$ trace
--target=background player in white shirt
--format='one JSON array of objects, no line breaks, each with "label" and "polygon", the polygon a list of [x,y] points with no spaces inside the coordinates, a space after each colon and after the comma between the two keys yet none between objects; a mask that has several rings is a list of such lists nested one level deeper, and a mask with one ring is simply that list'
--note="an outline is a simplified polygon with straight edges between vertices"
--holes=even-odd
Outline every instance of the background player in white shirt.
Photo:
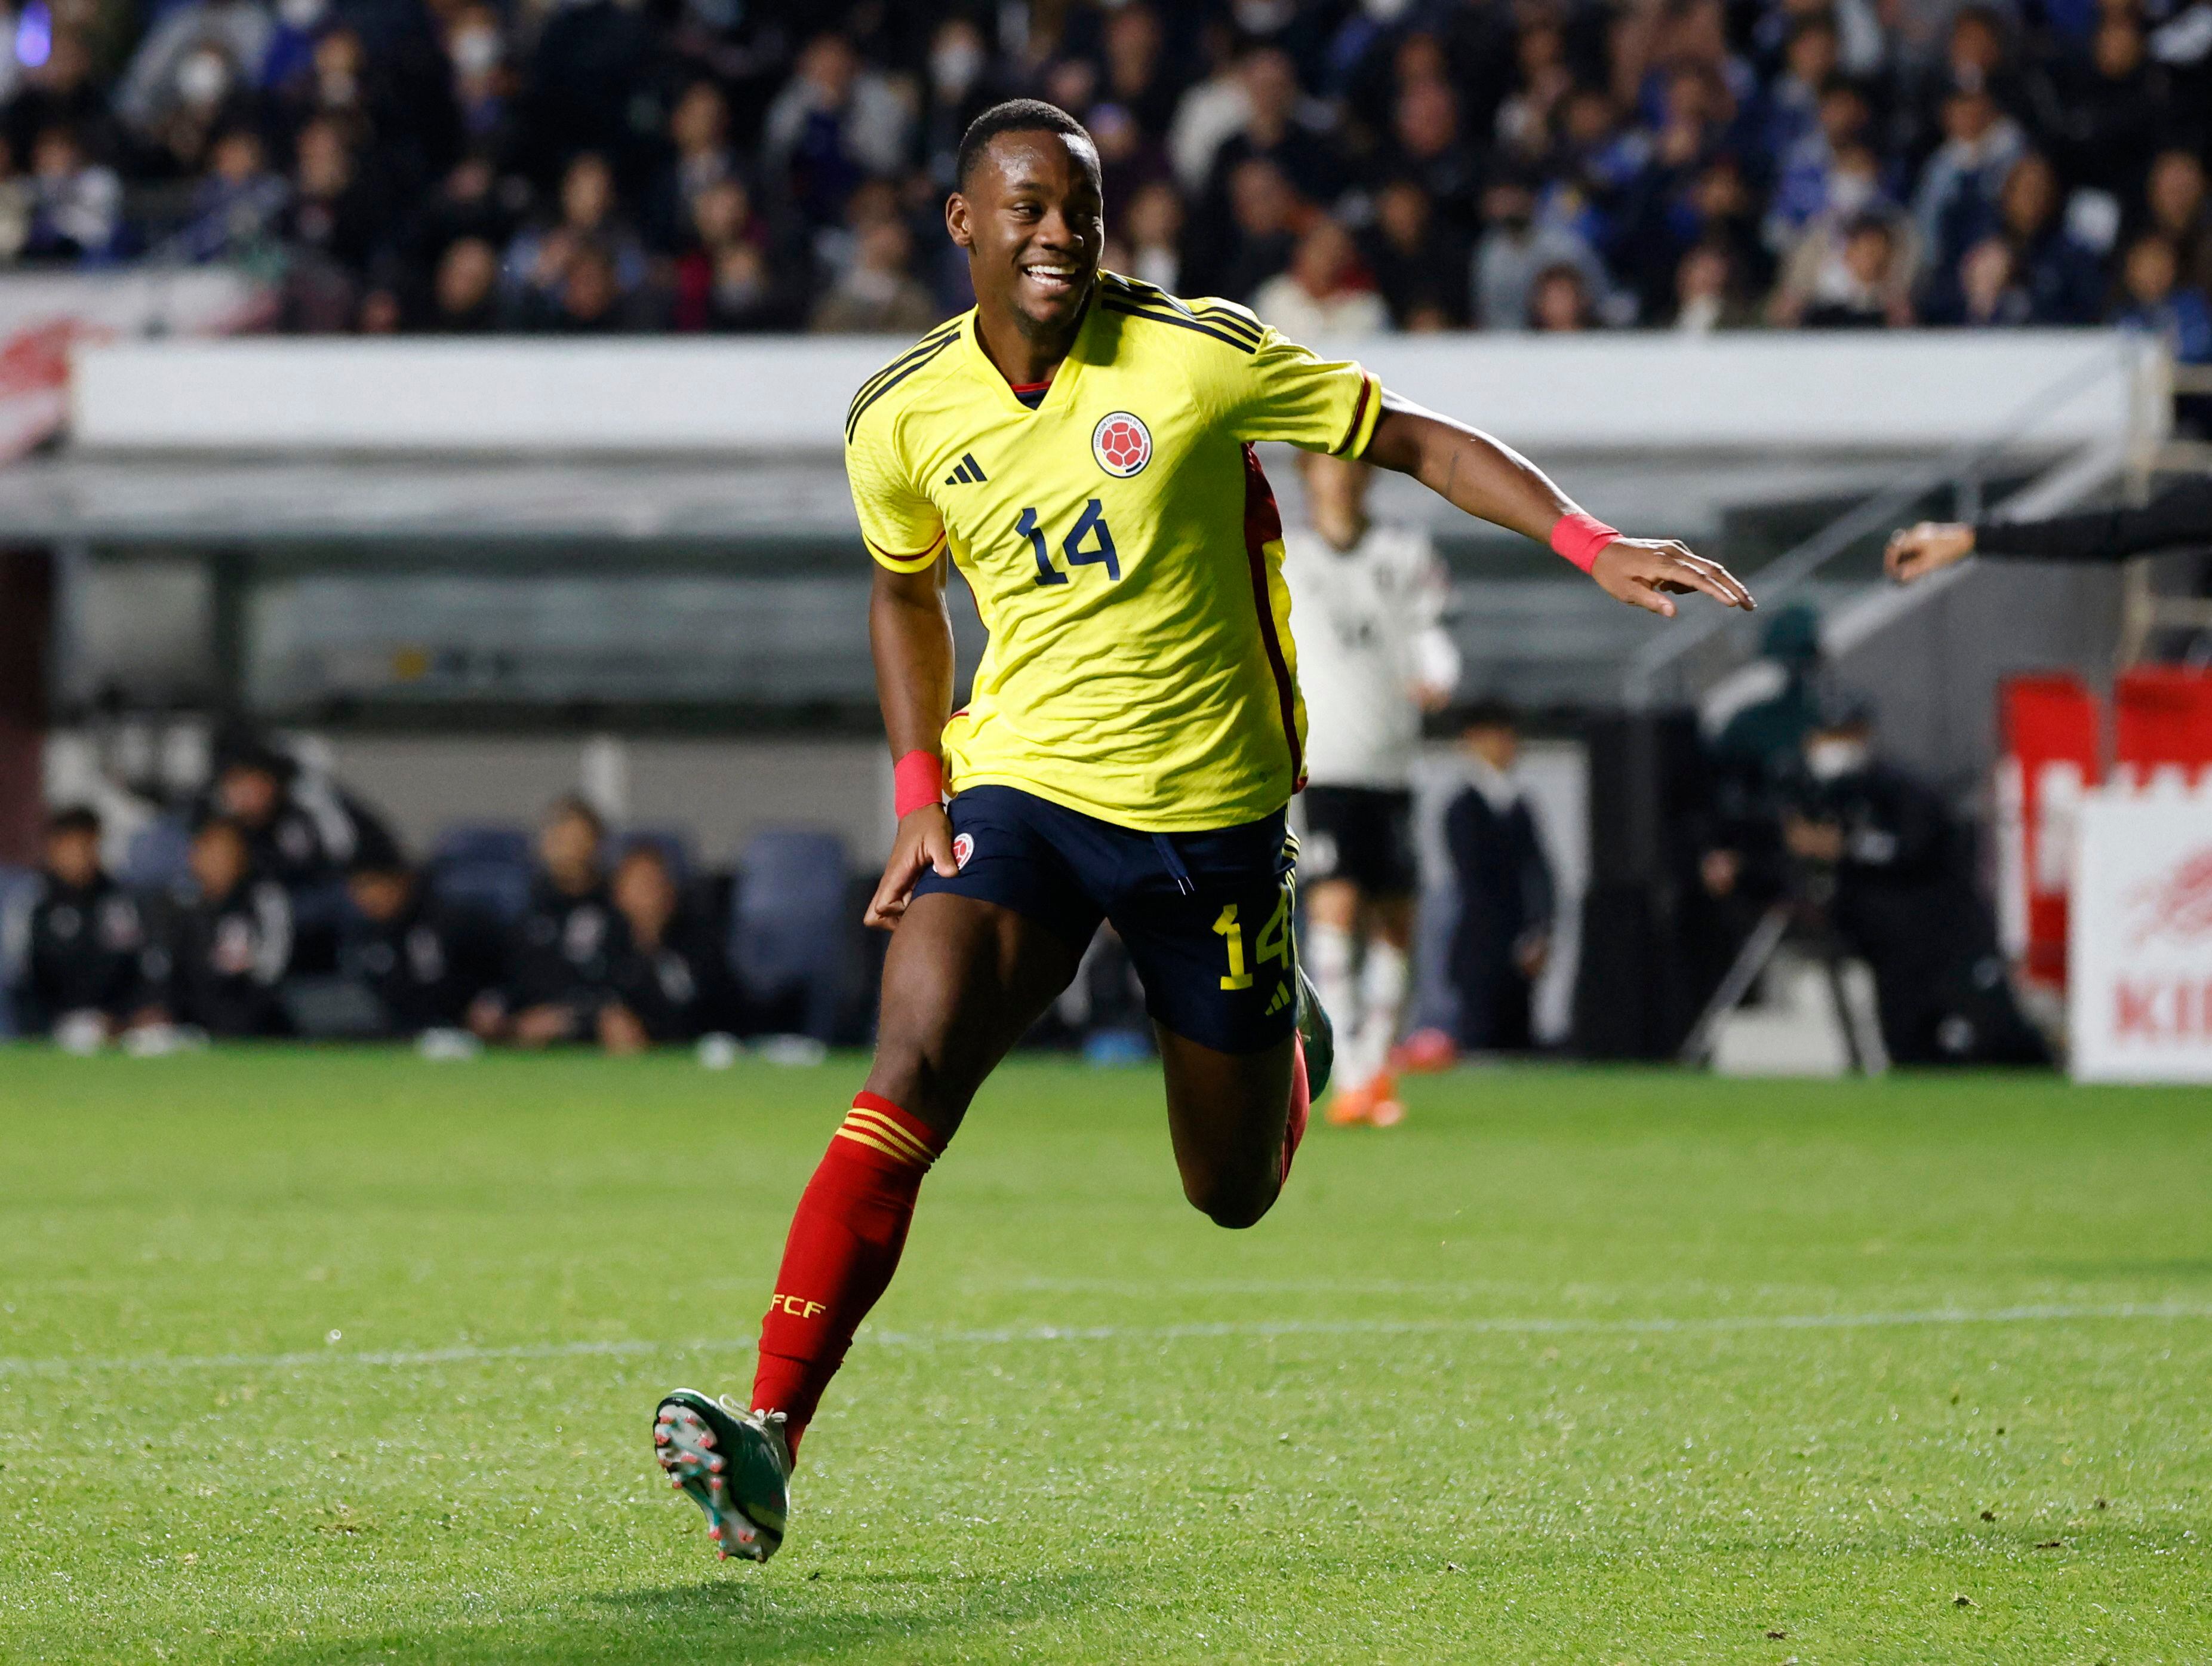
[{"label": "background player in white shirt", "polygon": [[1307,917],[1301,958],[1339,1028],[1338,1087],[1327,1112],[1332,1122],[1389,1125],[1403,1117],[1388,1064],[1409,991],[1409,953],[1418,874],[1412,824],[1411,770],[1419,746],[1422,710],[1443,706],[1458,681],[1461,659],[1443,623],[1449,592],[1449,574],[1425,532],[1370,521],[1365,507],[1372,466],[1332,456],[1301,453],[1308,525],[1285,532],[1284,568],[1298,639],[1298,673],[1308,706],[1308,785],[1302,799],[1307,830],[1300,846]]}]

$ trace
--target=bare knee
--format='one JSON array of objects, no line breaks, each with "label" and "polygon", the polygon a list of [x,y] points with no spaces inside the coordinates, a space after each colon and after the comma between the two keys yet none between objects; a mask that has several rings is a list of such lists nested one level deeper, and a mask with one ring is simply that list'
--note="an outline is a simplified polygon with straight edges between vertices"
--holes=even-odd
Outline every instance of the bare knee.
[{"label": "bare knee", "polygon": [[1269,1212],[1279,1191],[1279,1184],[1235,1183],[1214,1176],[1199,1179],[1185,1178],[1185,1194],[1189,1201],[1217,1225],[1231,1230],[1243,1230],[1255,1225]]}]

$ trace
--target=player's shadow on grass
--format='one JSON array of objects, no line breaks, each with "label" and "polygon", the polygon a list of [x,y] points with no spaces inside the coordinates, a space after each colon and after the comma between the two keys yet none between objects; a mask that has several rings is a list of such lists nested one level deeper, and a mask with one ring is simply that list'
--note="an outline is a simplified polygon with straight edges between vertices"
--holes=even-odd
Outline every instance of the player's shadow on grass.
[{"label": "player's shadow on grass", "polygon": [[286,1666],[365,1666],[373,1661],[449,1666],[588,1659],[599,1666],[679,1666],[687,1662],[808,1661],[882,1642],[898,1652],[933,1636],[1002,1646],[1010,1629],[1042,1620],[1062,1625],[1113,1601],[1124,1588],[1121,1578],[1097,1569],[1035,1578],[842,1574],[779,1581],[743,1570],[690,1583],[586,1595],[544,1612],[504,1613],[479,1626],[425,1626],[356,1638],[281,1645],[257,1658]]}]

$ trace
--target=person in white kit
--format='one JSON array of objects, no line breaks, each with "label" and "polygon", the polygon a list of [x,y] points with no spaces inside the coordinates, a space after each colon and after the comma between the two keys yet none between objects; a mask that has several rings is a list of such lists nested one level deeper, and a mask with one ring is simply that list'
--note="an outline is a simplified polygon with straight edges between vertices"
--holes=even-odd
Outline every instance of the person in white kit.
[{"label": "person in white kit", "polygon": [[1332,1123],[1388,1126],[1403,1119],[1389,1060],[1407,1002],[1417,865],[1413,837],[1411,770],[1419,746],[1422,711],[1445,703],[1460,678],[1460,656],[1443,623],[1449,593],[1449,574],[1425,531],[1371,521],[1365,507],[1372,466],[1336,457],[1300,453],[1308,524],[1285,532],[1283,569],[1298,632],[1298,675],[1306,696],[1308,780],[1299,866],[1308,881],[1302,960],[1339,1028],[1338,1086],[1327,1111]]}]

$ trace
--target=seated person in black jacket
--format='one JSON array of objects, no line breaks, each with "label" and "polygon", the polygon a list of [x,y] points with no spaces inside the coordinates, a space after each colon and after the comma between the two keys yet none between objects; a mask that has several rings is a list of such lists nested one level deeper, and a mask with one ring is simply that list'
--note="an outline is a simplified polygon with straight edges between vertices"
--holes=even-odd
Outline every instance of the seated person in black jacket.
[{"label": "seated person in black jacket", "polygon": [[148,944],[144,921],[137,901],[104,871],[100,861],[100,821],[94,811],[80,807],[57,812],[46,824],[44,866],[24,923],[18,1019],[23,1031],[79,1031],[89,1042],[111,1037],[133,1022],[158,1019],[157,991],[149,988],[141,964]]},{"label": "seated person in black jacket", "polygon": [[598,1011],[604,1001],[621,925],[609,896],[602,866],[603,824],[594,809],[577,797],[556,800],[541,824],[538,844],[541,871],[534,879],[527,906],[507,933],[499,982],[476,997],[468,1009],[469,1027],[483,1039],[531,1046],[585,1038],[595,1032]]},{"label": "seated person in black jacket", "polygon": [[383,1014],[386,1036],[406,1037],[462,1025],[471,1000],[497,976],[501,930],[495,922],[439,902],[407,863],[397,843],[380,832],[363,839],[350,865],[347,883],[350,912],[342,932],[339,974],[372,994]]},{"label": "seated person in black jacket", "polygon": [[193,836],[189,857],[192,883],[177,895],[165,934],[167,1006],[173,1021],[218,1037],[252,1037],[281,1034],[285,1027],[276,994],[291,959],[292,915],[283,888],[274,881],[253,877],[245,830],[227,818],[214,817],[203,823]]},{"label": "seated person in black jacket", "polygon": [[391,835],[374,812],[331,779],[248,733],[232,733],[218,743],[216,779],[201,812],[234,820],[246,837],[254,875],[282,884],[294,913],[294,966],[303,972],[327,973],[334,965],[345,911],[342,883],[356,852],[374,842],[391,842]]},{"label": "seated person in black jacket", "polygon": [[689,1041],[727,1024],[731,982],[722,945],[707,921],[684,905],[662,852],[641,844],[628,851],[616,869],[611,888],[612,901],[623,922],[623,941],[612,960],[609,1000],[599,1010],[598,1030],[602,1044],[611,1053],[635,1053],[651,1044]]}]

